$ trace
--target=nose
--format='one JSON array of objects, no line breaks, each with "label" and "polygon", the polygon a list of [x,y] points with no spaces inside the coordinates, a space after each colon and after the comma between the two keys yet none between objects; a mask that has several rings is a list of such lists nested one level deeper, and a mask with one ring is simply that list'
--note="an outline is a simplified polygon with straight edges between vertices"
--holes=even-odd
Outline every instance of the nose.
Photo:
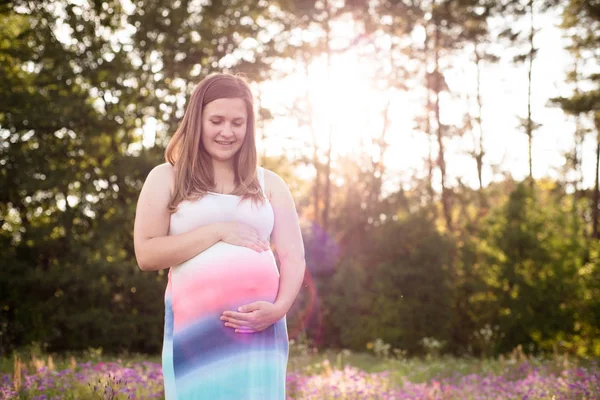
[{"label": "nose", "polygon": [[233,130],[231,126],[231,124],[226,124],[228,123],[224,124],[223,130],[220,132],[221,136],[226,137],[224,138],[229,138],[233,136]]}]

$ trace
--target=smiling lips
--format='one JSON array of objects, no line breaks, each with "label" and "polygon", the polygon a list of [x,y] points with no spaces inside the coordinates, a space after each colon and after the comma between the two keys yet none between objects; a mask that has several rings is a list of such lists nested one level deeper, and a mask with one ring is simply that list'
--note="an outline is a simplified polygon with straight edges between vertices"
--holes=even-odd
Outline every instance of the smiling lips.
[{"label": "smiling lips", "polygon": [[226,146],[230,145],[234,143],[233,141],[216,141],[218,144]]}]

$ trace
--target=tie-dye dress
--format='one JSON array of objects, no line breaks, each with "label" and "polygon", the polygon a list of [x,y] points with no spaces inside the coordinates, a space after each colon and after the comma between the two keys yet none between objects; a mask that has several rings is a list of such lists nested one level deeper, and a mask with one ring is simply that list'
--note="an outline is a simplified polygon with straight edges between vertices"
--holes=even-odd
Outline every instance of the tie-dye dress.
[{"label": "tie-dye dress", "polygon": [[[279,275],[272,250],[261,252],[221,241],[182,264],[170,268],[165,296],[165,318],[162,360],[166,400],[221,399],[285,400],[285,380],[288,357],[288,336],[285,316],[263,331],[256,333],[235,333],[233,328],[224,326],[224,322],[220,320],[223,310],[236,310],[241,305],[260,300],[274,302],[278,293]],[[264,239],[269,239],[274,225],[273,209],[268,201],[261,205],[234,195],[209,193],[199,200],[181,202],[178,211],[171,215],[169,235],[177,235],[204,225],[220,222],[242,222],[255,228]],[[264,169],[258,168],[258,178],[264,192]]]}]

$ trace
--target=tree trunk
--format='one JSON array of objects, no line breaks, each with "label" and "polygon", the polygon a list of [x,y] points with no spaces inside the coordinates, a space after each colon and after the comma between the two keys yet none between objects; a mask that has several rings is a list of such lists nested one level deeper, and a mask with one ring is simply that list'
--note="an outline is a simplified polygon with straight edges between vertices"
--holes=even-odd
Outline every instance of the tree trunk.
[{"label": "tree trunk", "polygon": [[[369,206],[372,211],[371,214],[374,218],[377,217],[373,211],[375,211],[380,200],[383,176],[385,172],[384,156],[387,149],[386,136],[390,126],[389,111],[391,100],[391,96],[390,96],[382,112],[383,121],[383,125],[380,137],[376,142],[379,148],[378,160],[373,163],[373,178],[370,196],[370,202]],[[392,72],[388,82],[389,90],[393,92],[395,86],[399,79],[397,71],[394,61],[394,53],[396,47],[392,41],[389,52],[389,58],[390,68]],[[391,30],[390,35],[394,33]]]},{"label": "tree trunk", "polygon": [[[332,130],[331,121],[328,119],[328,146],[326,159],[325,172],[324,208],[323,206],[322,223],[323,229],[326,233],[328,231],[329,221],[330,196],[331,190],[331,164],[332,142]],[[330,19],[331,15],[329,2],[326,0],[324,3],[327,14],[325,24],[327,59],[327,67],[328,79],[331,80],[331,49],[330,44],[331,38]]]},{"label": "tree trunk", "polygon": [[[305,94],[305,98],[307,110],[307,114],[311,120],[307,123],[309,124],[313,142],[313,164],[316,173],[313,190],[313,201],[314,213],[313,222],[317,225],[319,225],[320,213],[320,198],[321,166],[318,154],[319,147],[316,132],[312,120],[313,111],[310,96],[309,88],[307,84]],[[308,68],[310,59],[310,55],[303,52],[305,71],[307,78],[310,70]]]},{"label": "tree trunk", "polygon": [[[429,35],[426,29],[424,44],[424,67],[425,71],[426,99],[425,132],[427,136],[429,145],[428,152],[427,166],[428,170],[427,181],[427,191],[429,196],[430,204],[434,204],[435,198],[433,187],[433,171],[434,167],[433,154],[433,143],[432,138],[433,136],[430,119],[432,107],[431,96],[430,96],[432,88],[431,85],[431,80],[427,71],[429,60]],[[436,217],[437,219],[437,212]]]},{"label": "tree trunk", "polygon": [[[371,210],[375,210],[376,206],[379,202],[381,191],[383,175],[385,171],[385,166],[383,160],[387,146],[385,140],[387,131],[388,131],[390,123],[388,115],[390,104],[389,99],[382,113],[384,122],[380,138],[375,140],[379,147],[378,161],[373,162],[373,179],[369,199],[370,204],[368,205]],[[371,214],[375,217],[374,213]]]},{"label": "tree trunk", "polygon": [[320,182],[321,168],[320,163],[318,157],[318,149],[315,145],[313,153],[313,162],[316,172],[313,191],[314,205],[314,223],[319,224],[320,202]]},{"label": "tree trunk", "polygon": [[529,169],[529,175],[530,183],[533,187],[532,159],[532,147],[533,125],[531,113],[531,92],[532,70],[534,54],[534,45],[533,41],[534,37],[534,27],[533,23],[534,15],[533,4],[533,0],[530,0],[528,5],[530,13],[530,24],[531,22],[529,39],[530,49],[529,55],[528,78],[528,101],[527,124],[528,147]]},{"label": "tree trunk", "polygon": [[595,116],[595,124],[597,132],[597,140],[596,159],[595,182],[592,205],[592,237],[595,239],[600,239],[599,224],[599,212],[600,190],[599,185],[600,163],[600,112],[597,112]]},{"label": "tree trunk", "polygon": [[575,199],[581,198],[581,191],[583,183],[583,170],[582,166],[583,158],[583,142],[584,136],[582,130],[581,122],[581,118],[578,114],[575,118],[575,142],[573,152],[573,167],[575,171],[576,175],[576,179],[574,183],[574,187]]},{"label": "tree trunk", "polygon": [[[263,118],[259,118],[256,122],[256,130],[260,132],[261,144],[261,152],[259,155],[259,162],[263,163],[266,158],[266,148],[265,143],[266,139],[265,124]],[[258,88],[259,92],[256,98],[256,109],[258,110],[259,116],[262,109],[262,96]]]},{"label": "tree trunk", "polygon": [[477,72],[476,77],[477,80],[476,85],[476,94],[478,109],[478,114],[476,118],[477,126],[478,124],[479,137],[477,141],[475,152],[475,158],[477,166],[477,173],[479,185],[479,191],[480,210],[487,206],[483,190],[482,169],[484,152],[483,149],[483,138],[482,115],[483,105],[482,107],[481,86],[481,64],[482,58],[479,52],[478,42],[475,42],[475,52]]},{"label": "tree trunk", "polygon": [[440,34],[439,29],[436,24],[435,29],[434,57],[435,66],[434,79],[435,85],[434,90],[436,94],[434,108],[437,126],[438,156],[438,163],[441,175],[442,199],[443,210],[448,230],[452,230],[452,223],[450,205],[450,194],[447,188],[446,175],[446,167],[444,155],[445,151],[443,140],[444,132],[440,117],[440,107],[439,100],[441,89],[441,74],[439,70],[439,48]]},{"label": "tree trunk", "polygon": [[[581,115],[577,114],[575,117],[574,148],[573,153],[573,168],[576,174],[576,179],[574,183],[574,209],[576,208],[576,204],[583,196],[583,181],[584,177],[583,172],[583,144],[585,135],[585,131],[581,122]],[[574,54],[576,58],[574,68],[575,90],[574,92],[575,96],[579,96],[581,92],[579,87],[580,83],[579,64],[580,66],[581,56],[579,50]]]}]

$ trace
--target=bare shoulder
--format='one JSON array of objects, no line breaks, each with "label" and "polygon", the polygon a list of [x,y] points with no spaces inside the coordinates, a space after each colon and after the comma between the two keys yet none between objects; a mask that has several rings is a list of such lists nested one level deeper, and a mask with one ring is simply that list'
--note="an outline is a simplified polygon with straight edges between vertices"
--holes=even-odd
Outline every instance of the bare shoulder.
[{"label": "bare shoulder", "polygon": [[287,186],[282,178],[276,173],[268,169],[264,168],[263,167],[264,172],[265,182],[268,183],[278,184],[282,184]]},{"label": "bare shoulder", "polygon": [[156,189],[168,187],[170,195],[173,193],[174,185],[174,168],[170,163],[166,162],[156,166],[151,170],[146,179],[147,184],[151,185],[152,189]]},{"label": "bare shoulder", "polygon": [[164,170],[166,171],[173,172],[174,170],[173,165],[167,162],[162,163],[154,167],[154,169]]},{"label": "bare shoulder", "polygon": [[167,162],[154,166],[153,171],[155,170],[159,173],[167,175],[172,175],[174,172],[174,166]]},{"label": "bare shoulder", "polygon": [[270,200],[274,197],[280,197],[283,195],[289,195],[289,189],[285,181],[276,173],[268,169],[264,168],[264,175],[266,190]]}]

